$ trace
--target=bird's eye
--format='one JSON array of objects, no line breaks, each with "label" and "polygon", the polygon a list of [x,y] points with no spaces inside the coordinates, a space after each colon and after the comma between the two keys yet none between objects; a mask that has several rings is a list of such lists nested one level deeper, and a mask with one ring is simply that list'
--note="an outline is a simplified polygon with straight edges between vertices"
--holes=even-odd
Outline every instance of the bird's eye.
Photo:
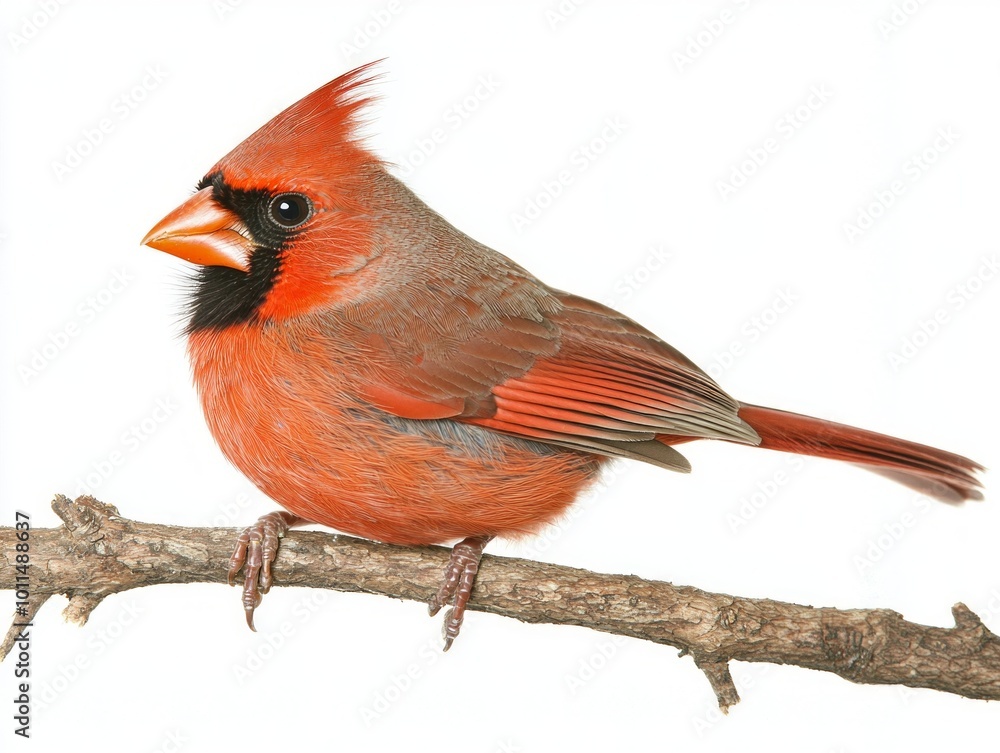
[{"label": "bird's eye", "polygon": [[268,218],[284,230],[294,228],[302,224],[312,216],[312,204],[305,196],[295,193],[286,193],[274,197],[269,204],[268,213]]}]

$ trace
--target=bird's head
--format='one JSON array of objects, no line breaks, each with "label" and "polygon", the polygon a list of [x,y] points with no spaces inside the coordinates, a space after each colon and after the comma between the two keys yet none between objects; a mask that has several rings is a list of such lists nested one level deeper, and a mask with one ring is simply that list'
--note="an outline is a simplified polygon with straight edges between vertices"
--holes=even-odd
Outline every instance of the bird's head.
[{"label": "bird's head", "polygon": [[196,193],[156,224],[141,242],[198,265],[189,329],[220,328],[249,321],[293,318],[336,300],[357,284],[354,273],[366,266],[372,254],[370,205],[373,177],[382,173],[381,162],[359,142],[356,131],[359,111],[369,100],[362,91],[373,79],[370,63],[331,81],[280,113],[220,160],[198,184]]}]

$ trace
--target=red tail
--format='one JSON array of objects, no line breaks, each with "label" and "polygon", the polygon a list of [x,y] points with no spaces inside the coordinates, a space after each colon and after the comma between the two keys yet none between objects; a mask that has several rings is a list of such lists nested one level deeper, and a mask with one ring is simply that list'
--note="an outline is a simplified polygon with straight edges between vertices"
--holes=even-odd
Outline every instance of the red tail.
[{"label": "red tail", "polygon": [[816,418],[743,403],[738,413],[761,437],[761,447],[807,455],[850,461],[889,477],[923,493],[951,502],[982,498],[981,485],[975,473],[984,469],[981,465],[962,456],[881,434]]}]

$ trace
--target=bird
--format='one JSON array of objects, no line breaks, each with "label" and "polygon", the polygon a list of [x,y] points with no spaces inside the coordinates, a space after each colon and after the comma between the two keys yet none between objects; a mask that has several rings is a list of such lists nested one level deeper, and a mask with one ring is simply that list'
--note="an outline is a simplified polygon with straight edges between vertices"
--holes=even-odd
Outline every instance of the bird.
[{"label": "bird", "polygon": [[729,396],[705,371],[648,329],[606,305],[548,286],[509,258],[464,234],[412,192],[366,144],[359,131],[379,73],[375,61],[346,72],[282,111],[217,162],[197,184],[194,193],[152,228],[141,243],[194,264],[187,300],[187,350],[206,423],[225,457],[283,510],[265,515],[239,534],[228,569],[231,586],[243,570],[242,604],[251,630],[255,610],[274,582],[271,570],[283,535],[294,526],[318,524],[349,534],[398,545],[454,544],[439,588],[428,604],[431,616],[448,605],[442,629],[446,651],[459,634],[484,549],[493,538],[528,536],[564,513],[611,459],[626,458],[685,473],[692,468],[676,447],[692,440],[709,439],[860,464],[946,502],[982,498],[981,465],[958,454],[838,423],[739,401]]}]

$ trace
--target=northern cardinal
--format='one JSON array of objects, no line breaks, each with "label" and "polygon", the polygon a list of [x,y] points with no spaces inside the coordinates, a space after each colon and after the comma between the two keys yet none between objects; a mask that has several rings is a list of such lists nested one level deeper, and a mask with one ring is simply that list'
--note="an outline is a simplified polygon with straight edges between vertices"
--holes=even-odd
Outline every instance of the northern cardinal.
[{"label": "northern cardinal", "polygon": [[430,604],[431,615],[453,601],[444,626],[446,649],[458,634],[484,547],[493,537],[529,534],[561,514],[595,478],[608,458],[624,457],[687,473],[691,466],[672,445],[707,438],[860,463],[944,500],[981,499],[978,464],[957,454],[835,423],[740,402],[727,395],[705,372],[653,333],[609,307],[547,286],[511,260],[460,232],[410,191],[359,141],[355,126],[373,76],[368,64],[337,78],[285,110],[221,159],[198,184],[196,193],[150,230],[143,243],[199,265],[189,302],[188,349],[207,423],[224,453],[258,488],[289,511],[264,516],[240,536],[231,562],[230,583],[245,565],[243,601],[248,623],[272,581],[270,570],[281,536],[292,526],[316,522],[347,533],[396,544],[432,544],[458,539],[440,589]]}]

